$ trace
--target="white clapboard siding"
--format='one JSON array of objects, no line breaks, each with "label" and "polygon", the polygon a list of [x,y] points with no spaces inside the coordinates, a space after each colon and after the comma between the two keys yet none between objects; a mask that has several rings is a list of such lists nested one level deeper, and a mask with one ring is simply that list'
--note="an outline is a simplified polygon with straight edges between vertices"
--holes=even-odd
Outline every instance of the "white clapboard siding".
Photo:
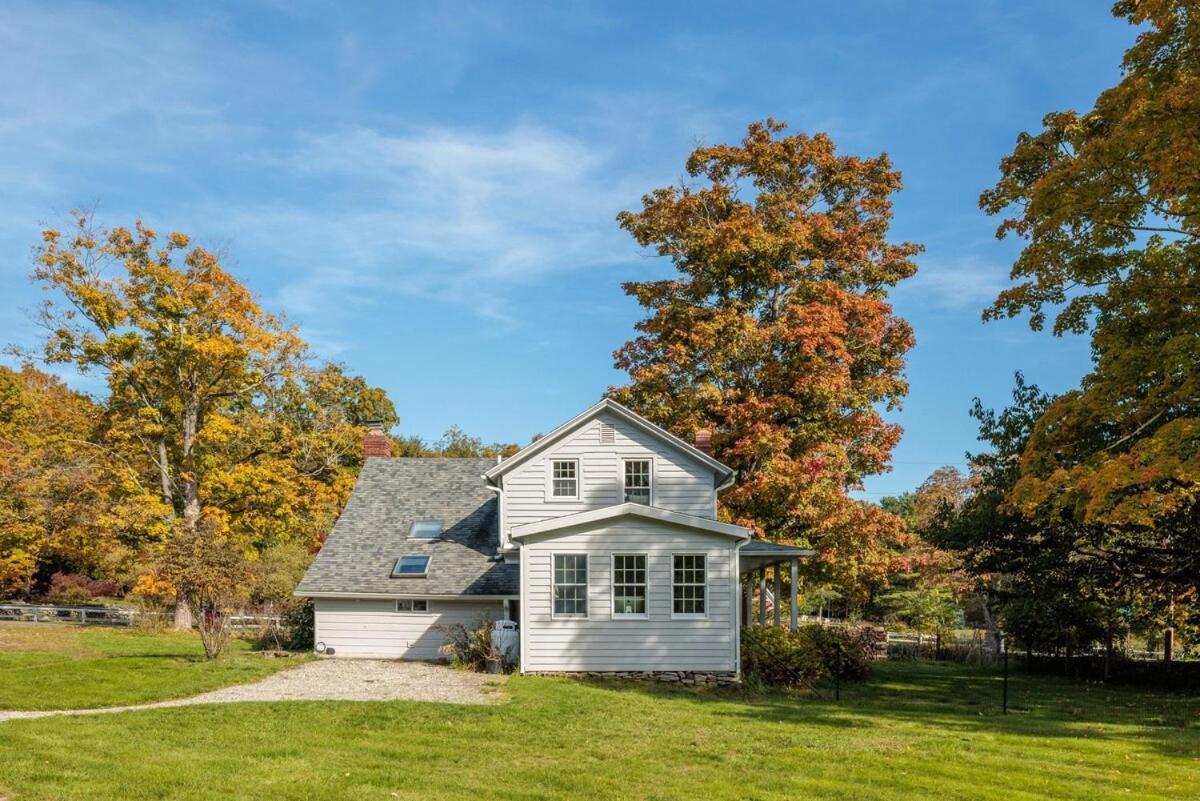
[{"label": "white clapboard siding", "polygon": [[432,628],[439,625],[447,626],[456,623],[471,626],[484,614],[498,620],[504,615],[501,601],[429,600],[429,613],[395,612],[395,600],[381,599],[342,599],[318,598],[314,600],[315,640],[335,650],[335,656],[396,658],[425,660],[442,659],[439,649],[445,640],[445,634]]},{"label": "white clapboard siding", "polygon": [[[652,506],[710,519],[715,517],[714,473],[710,468],[641,430],[610,414],[604,413],[549,450],[504,476],[505,525],[510,527],[615,505],[623,502],[624,458],[651,458],[653,463]],[[552,459],[579,459],[580,499],[567,501],[551,499],[548,494],[548,475]],[[601,444],[600,429],[602,424],[614,428],[613,442]]]},{"label": "white clapboard siding", "polygon": [[[640,518],[627,518],[568,530],[564,533],[531,537],[522,547],[522,608],[521,613],[523,669],[528,672],[581,671],[736,670],[736,543],[727,537]],[[586,553],[588,557],[588,619],[552,617],[552,559],[554,553]],[[611,571],[613,553],[643,553],[647,555],[647,618],[622,618],[611,615]],[[707,617],[703,619],[672,617],[672,556],[677,553],[704,553],[707,557]]]}]

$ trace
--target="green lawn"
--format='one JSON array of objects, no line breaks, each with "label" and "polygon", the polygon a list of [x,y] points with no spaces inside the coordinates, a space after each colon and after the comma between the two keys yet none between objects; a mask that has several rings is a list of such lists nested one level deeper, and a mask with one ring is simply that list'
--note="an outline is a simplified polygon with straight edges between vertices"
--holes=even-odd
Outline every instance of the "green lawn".
[{"label": "green lawn", "polygon": [[31,799],[422,799],[917,799],[921,798],[1018,799],[1195,798],[1200,784],[1200,700],[1017,676],[1010,695],[1016,712],[999,714],[999,680],[959,666],[895,663],[879,666],[869,684],[848,686],[842,702],[516,676],[507,685],[507,702],[481,707],[402,702],[376,703],[308,702],[175,708],[113,715],[0,723],[0,794],[16,801]]},{"label": "green lawn", "polygon": [[249,644],[234,640],[227,656],[215,662],[206,661],[197,635],[185,633],[145,633],[131,630],[19,623],[0,623],[0,710],[30,710],[85,708],[131,704],[192,695],[234,684],[256,680],[303,658],[273,659],[249,651]]}]

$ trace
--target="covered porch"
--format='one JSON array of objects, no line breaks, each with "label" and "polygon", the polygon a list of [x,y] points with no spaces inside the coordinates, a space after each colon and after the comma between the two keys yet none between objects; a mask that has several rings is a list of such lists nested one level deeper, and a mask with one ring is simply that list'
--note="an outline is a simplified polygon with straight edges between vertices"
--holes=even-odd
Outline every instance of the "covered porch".
[{"label": "covered porch", "polygon": [[[782,624],[782,606],[780,602],[784,574],[788,573],[790,627],[794,632],[798,627],[798,605],[797,601],[799,580],[798,572],[800,559],[814,556],[815,550],[761,540],[751,540],[739,548],[740,608],[739,622],[741,626],[757,624],[761,626],[769,625],[769,617],[775,627]],[[758,591],[757,621],[755,620],[754,599],[756,584]],[[773,599],[771,612],[768,616],[768,598]]]}]

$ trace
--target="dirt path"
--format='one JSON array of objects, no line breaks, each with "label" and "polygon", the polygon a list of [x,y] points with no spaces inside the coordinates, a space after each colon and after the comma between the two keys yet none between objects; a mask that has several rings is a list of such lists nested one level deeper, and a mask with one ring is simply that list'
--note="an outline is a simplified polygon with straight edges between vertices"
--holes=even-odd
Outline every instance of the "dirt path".
[{"label": "dirt path", "polygon": [[377,701],[412,700],[467,704],[487,704],[501,700],[504,677],[454,670],[443,666],[414,662],[356,659],[321,659],[276,673],[258,682],[228,687],[191,697],[142,704],[81,710],[0,711],[0,721],[70,715],[107,714],[129,711],[194,705],[264,701],[333,700]]}]

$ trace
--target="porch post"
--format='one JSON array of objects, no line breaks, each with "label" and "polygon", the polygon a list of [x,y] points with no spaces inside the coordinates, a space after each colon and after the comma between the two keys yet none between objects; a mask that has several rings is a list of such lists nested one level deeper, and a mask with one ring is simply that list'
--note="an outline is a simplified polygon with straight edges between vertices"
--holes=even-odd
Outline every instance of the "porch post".
[{"label": "porch post", "polygon": [[748,572],[743,575],[742,612],[742,625],[748,627],[752,625],[753,621],[753,607],[752,603],[753,595],[753,588],[752,584],[753,576],[753,572]]},{"label": "porch post", "polygon": [[766,574],[766,567],[764,566],[759,573],[759,624],[762,628],[766,626],[766,591],[767,587]]},{"label": "porch post", "polygon": [[791,580],[790,595],[790,622],[792,631],[798,631],[798,604],[797,600],[798,592],[798,566],[799,562],[798,558],[792,558],[790,566],[790,576]]},{"label": "porch post", "polygon": [[773,596],[774,626],[778,627],[781,623],[781,585],[780,566],[777,564],[772,567],[773,577]]}]

